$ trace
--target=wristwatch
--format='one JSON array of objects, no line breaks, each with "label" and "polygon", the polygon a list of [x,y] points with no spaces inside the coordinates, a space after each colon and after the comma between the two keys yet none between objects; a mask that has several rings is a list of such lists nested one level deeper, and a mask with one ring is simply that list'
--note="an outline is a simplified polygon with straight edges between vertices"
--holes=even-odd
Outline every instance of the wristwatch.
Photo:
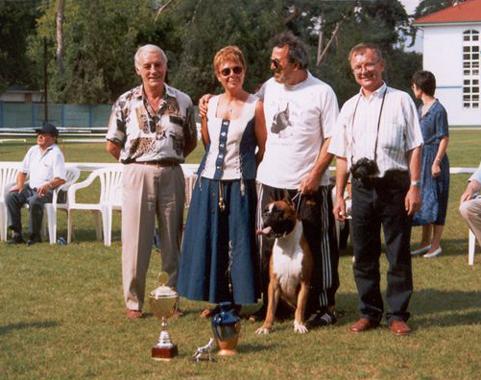
[{"label": "wristwatch", "polygon": [[410,186],[413,187],[418,187],[419,189],[420,185],[420,181],[418,180],[413,180],[410,182]]}]

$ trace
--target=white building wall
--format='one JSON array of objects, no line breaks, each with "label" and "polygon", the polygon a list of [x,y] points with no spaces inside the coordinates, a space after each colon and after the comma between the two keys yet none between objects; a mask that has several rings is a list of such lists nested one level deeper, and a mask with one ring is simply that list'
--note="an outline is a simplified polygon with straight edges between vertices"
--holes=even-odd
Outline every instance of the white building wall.
[{"label": "white building wall", "polygon": [[424,26],[423,43],[423,69],[433,72],[436,77],[437,87],[436,96],[445,107],[448,114],[449,124],[453,126],[481,126],[481,108],[473,109],[463,107],[463,31],[471,29],[481,31],[481,23],[476,24],[453,25],[433,26]]}]

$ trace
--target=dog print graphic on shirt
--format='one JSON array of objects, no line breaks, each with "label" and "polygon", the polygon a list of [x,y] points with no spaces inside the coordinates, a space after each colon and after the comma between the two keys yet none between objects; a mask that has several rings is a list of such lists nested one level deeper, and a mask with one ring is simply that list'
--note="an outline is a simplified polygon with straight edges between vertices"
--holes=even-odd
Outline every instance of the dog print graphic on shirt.
[{"label": "dog print graphic on shirt", "polygon": [[292,125],[289,118],[289,104],[287,104],[285,110],[279,112],[274,115],[271,127],[271,132],[280,136],[278,137],[283,137],[284,133],[282,133],[287,127],[292,126]]}]

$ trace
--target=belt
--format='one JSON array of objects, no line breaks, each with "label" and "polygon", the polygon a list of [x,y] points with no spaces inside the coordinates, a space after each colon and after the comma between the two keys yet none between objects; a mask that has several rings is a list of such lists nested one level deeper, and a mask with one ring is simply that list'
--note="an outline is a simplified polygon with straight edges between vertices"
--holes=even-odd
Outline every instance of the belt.
[{"label": "belt", "polygon": [[139,162],[137,161],[134,163],[139,164],[148,165],[152,166],[161,167],[170,167],[179,165],[179,162],[173,160],[165,159],[166,160],[150,161],[145,161]]}]

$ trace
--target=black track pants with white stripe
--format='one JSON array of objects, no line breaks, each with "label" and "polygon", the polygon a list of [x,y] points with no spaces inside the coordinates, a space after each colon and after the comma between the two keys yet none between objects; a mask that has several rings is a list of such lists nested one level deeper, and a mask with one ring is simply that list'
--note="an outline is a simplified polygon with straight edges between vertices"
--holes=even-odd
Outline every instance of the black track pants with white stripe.
[{"label": "black track pants with white stripe", "polygon": [[[293,199],[303,224],[305,236],[313,255],[314,265],[309,300],[309,311],[313,312],[317,310],[324,312],[335,305],[335,294],[339,286],[338,262],[339,256],[335,231],[335,223],[332,209],[331,186],[321,186],[317,192],[311,195],[297,195],[298,191],[275,188],[267,185],[258,184],[257,228],[262,228],[262,213],[267,204],[273,201],[287,198]],[[267,289],[269,281],[269,262],[272,250],[273,240],[267,239],[260,234],[258,241],[260,255],[261,281],[265,305],[267,301]]]}]

